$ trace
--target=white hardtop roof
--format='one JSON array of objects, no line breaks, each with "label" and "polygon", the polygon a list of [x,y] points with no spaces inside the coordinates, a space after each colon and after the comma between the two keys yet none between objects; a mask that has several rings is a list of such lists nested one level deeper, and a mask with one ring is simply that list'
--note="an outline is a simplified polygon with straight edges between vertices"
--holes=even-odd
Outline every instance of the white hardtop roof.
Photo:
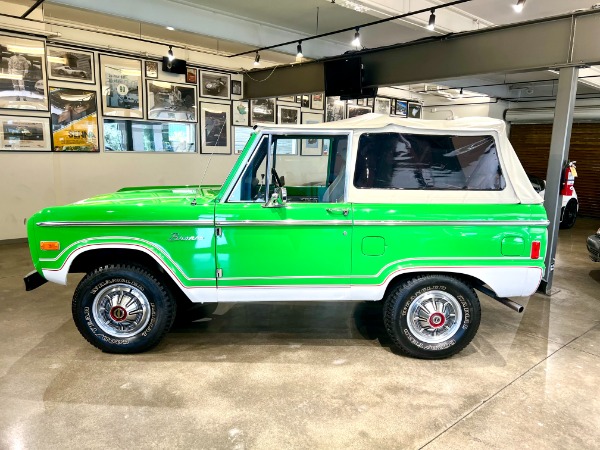
[{"label": "white hardtop roof", "polygon": [[452,120],[434,120],[414,119],[404,118],[373,113],[367,114],[348,119],[330,122],[298,125],[274,124],[257,124],[260,129],[285,128],[291,128],[301,130],[336,130],[377,129],[386,127],[392,125],[408,129],[422,130],[457,131],[495,131],[499,133],[505,133],[506,127],[504,121],[487,117],[476,117],[460,118]]}]

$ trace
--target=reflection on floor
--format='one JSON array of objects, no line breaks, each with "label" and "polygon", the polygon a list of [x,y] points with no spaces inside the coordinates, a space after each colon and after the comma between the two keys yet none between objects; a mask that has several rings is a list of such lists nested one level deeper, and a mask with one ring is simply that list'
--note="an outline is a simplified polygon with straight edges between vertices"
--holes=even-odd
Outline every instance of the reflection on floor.
[{"label": "reflection on floor", "polygon": [[554,286],[561,290],[550,298],[540,295],[518,300],[527,305],[522,316],[481,295],[483,314],[480,330],[472,344],[458,356],[442,361],[422,361],[393,355],[384,335],[379,303],[318,303],[221,305],[208,317],[174,328],[154,351],[140,355],[124,356],[102,354],[79,337],[70,317],[70,299],[78,277],[71,278],[69,287],[48,284],[32,292],[24,293],[22,277],[32,267],[25,244],[0,245],[0,448],[149,447],[208,448],[518,448],[597,448],[600,434],[600,264],[588,260],[584,238],[598,228],[600,222],[580,219],[573,230],[561,230]]}]

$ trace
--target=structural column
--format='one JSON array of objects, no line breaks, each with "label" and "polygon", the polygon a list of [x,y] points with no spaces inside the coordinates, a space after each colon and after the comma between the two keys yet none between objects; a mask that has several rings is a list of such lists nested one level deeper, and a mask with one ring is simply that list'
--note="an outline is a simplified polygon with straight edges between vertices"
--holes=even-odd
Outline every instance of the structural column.
[{"label": "structural column", "polygon": [[562,198],[560,194],[561,182],[564,176],[564,172],[568,159],[578,78],[578,67],[565,67],[560,70],[558,89],[556,100],[555,110],[546,180],[546,187],[544,203],[550,223],[548,230],[548,246],[545,259],[546,269],[539,289],[547,295],[551,295],[552,284],[562,203]]}]

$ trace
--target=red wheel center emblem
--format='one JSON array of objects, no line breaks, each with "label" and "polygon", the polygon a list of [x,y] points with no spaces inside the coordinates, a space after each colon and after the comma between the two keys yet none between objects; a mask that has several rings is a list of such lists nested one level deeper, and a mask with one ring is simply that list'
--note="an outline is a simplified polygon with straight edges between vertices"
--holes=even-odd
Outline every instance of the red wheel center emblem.
[{"label": "red wheel center emblem", "polygon": [[430,315],[429,320],[429,325],[433,328],[438,328],[442,327],[445,323],[446,319],[444,315],[444,314],[437,312]]},{"label": "red wheel center emblem", "polygon": [[127,316],[127,312],[126,311],[123,307],[119,306],[115,306],[111,308],[110,312],[110,316],[113,320],[117,322],[121,322],[125,320]]}]

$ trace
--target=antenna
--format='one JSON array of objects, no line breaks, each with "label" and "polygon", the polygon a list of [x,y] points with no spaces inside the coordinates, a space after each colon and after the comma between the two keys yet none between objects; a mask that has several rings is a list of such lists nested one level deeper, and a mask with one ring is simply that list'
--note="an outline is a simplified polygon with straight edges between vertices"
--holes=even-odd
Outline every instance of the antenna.
[{"label": "antenna", "polygon": [[[200,191],[202,185],[207,172],[213,157],[215,153],[213,151],[210,155],[210,156],[201,179],[197,190],[197,194],[194,198],[191,204],[195,206],[197,203],[197,196],[199,195]],[[216,138],[217,143],[219,139],[220,138],[222,133],[225,128],[225,120],[222,125]]]}]

